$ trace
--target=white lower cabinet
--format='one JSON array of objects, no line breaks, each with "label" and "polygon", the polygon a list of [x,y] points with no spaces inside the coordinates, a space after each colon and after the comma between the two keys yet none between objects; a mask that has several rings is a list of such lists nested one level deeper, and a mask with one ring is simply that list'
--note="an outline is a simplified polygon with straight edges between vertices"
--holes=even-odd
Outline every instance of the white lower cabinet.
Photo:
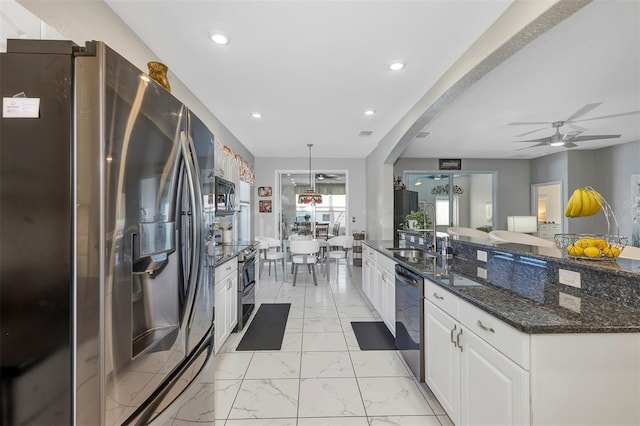
[{"label": "white lower cabinet", "polygon": [[218,352],[237,324],[238,306],[238,287],[237,264],[237,259],[234,258],[217,267],[215,271],[215,311],[214,315],[215,319],[215,342],[214,346],[216,354]]},{"label": "white lower cabinet", "polygon": [[425,299],[425,340],[426,344],[425,353],[426,360],[425,367],[425,381],[449,416],[455,425],[460,424],[460,350],[454,342],[461,329],[459,323]]},{"label": "white lower cabinet", "polygon": [[369,247],[365,245],[363,247],[363,279],[362,283],[363,291],[382,319],[391,333],[395,336],[395,266],[396,262]]},{"label": "white lower cabinet", "polygon": [[426,382],[455,425],[606,425],[640,425],[640,333],[598,333],[528,334],[520,331],[435,284],[427,280],[425,284],[425,350]]},{"label": "white lower cabinet", "polygon": [[450,316],[428,300],[425,300],[426,378],[427,383],[455,425],[520,425],[529,423],[528,382],[529,372],[509,359],[454,318]]},{"label": "white lower cabinet", "polygon": [[477,336],[463,327],[460,348],[461,361],[460,386],[461,395],[460,402],[460,424],[467,425],[520,425],[529,424],[529,372],[520,367]]}]

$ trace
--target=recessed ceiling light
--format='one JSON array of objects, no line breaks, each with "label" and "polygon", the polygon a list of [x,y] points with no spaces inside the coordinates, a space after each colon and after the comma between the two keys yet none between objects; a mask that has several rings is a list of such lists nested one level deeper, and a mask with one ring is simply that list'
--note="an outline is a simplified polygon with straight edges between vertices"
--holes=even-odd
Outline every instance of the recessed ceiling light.
[{"label": "recessed ceiling light", "polygon": [[371,110],[366,110],[364,113],[365,115],[370,116],[374,115],[376,111],[369,109]]},{"label": "recessed ceiling light", "polygon": [[262,114],[258,112],[255,112],[251,114],[252,117],[257,119],[262,118]]},{"label": "recessed ceiling light", "polygon": [[389,66],[389,69],[393,71],[397,71],[402,70],[405,66],[405,65],[404,61],[398,60],[394,60],[396,61],[392,61]]},{"label": "recessed ceiling light", "polygon": [[210,36],[211,41],[212,41],[216,44],[221,45],[225,45],[229,43],[229,39],[228,36],[222,33],[218,32],[212,32]]}]

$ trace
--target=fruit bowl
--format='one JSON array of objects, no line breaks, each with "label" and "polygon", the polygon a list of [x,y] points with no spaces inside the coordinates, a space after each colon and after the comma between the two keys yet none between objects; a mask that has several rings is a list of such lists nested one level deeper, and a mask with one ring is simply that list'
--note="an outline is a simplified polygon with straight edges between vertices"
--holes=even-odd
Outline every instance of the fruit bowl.
[{"label": "fruit bowl", "polygon": [[592,260],[606,260],[610,261],[618,257],[627,244],[628,238],[626,237],[611,235],[585,234],[556,234],[554,238],[558,248],[572,258]]}]

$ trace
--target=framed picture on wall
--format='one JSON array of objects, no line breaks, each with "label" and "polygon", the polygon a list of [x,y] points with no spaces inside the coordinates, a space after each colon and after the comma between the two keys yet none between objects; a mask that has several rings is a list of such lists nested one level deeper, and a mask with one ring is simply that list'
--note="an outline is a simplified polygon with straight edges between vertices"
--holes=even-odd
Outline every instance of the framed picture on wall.
[{"label": "framed picture on wall", "polygon": [[272,211],[272,201],[270,200],[260,200],[259,203],[259,212],[262,213],[271,213]]},{"label": "framed picture on wall", "polygon": [[261,197],[271,197],[272,195],[272,187],[270,186],[262,186],[258,187],[258,196]]}]

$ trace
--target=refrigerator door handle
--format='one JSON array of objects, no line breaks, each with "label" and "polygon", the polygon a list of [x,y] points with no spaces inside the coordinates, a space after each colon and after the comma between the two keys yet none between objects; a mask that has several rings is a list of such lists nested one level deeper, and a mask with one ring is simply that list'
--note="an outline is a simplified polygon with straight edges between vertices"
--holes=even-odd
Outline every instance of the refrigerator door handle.
[{"label": "refrigerator door handle", "polygon": [[193,223],[191,239],[192,241],[192,255],[190,261],[190,265],[187,290],[187,295],[184,313],[183,321],[181,321],[181,327],[185,333],[192,318],[200,270],[201,244],[201,220],[200,216],[202,210],[201,206],[202,200],[198,195],[200,191],[196,186],[194,176],[196,174],[192,160],[191,152],[188,142],[186,133],[183,130],[180,134],[181,150],[183,154],[184,161],[187,178],[187,183],[192,206],[192,219]]},{"label": "refrigerator door handle", "polygon": [[203,245],[202,240],[203,236],[202,232],[203,224],[203,220],[202,216],[203,208],[202,203],[203,201],[200,177],[200,169],[197,157],[197,153],[191,135],[186,135],[187,139],[185,142],[187,144],[188,152],[192,153],[188,158],[190,164],[193,168],[191,176],[189,179],[192,186],[195,197],[195,201],[193,204],[193,212],[192,216],[194,225],[194,230],[197,235],[194,245],[194,251],[195,269],[192,269],[192,276],[195,275],[194,288],[194,296],[193,303],[188,307],[189,311],[187,323],[189,329],[192,325],[194,318],[196,304],[195,297],[200,283],[203,264],[202,255],[202,251]]}]

